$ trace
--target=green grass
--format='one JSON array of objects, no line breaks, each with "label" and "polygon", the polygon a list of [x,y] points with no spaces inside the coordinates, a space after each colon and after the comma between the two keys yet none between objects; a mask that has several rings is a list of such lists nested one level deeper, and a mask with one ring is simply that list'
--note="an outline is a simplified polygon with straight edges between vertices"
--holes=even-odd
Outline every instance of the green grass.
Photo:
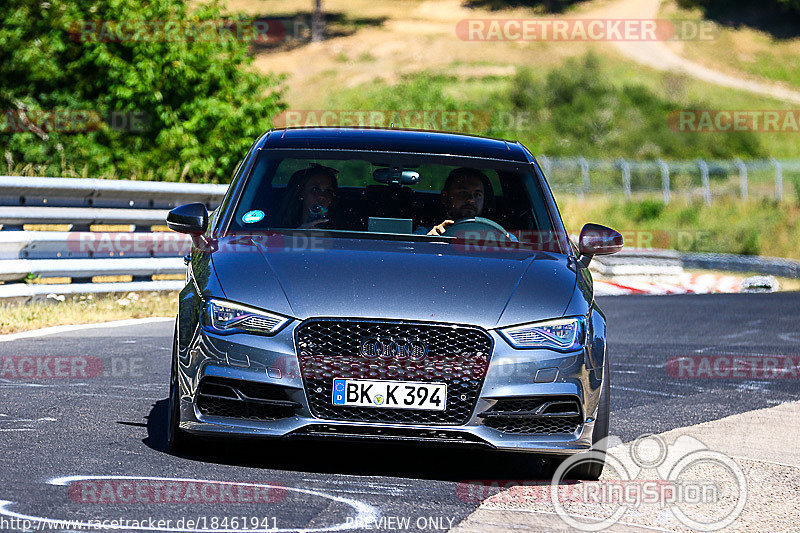
[{"label": "green grass", "polygon": [[[747,132],[715,133],[684,133],[671,131],[666,118],[675,110],[713,108],[717,102],[702,99],[689,92],[688,82],[662,77],[659,86],[643,75],[631,75],[631,65],[627,63],[625,72],[620,71],[622,63],[605,56],[589,54],[548,71],[519,69],[515,76],[460,79],[453,75],[426,72],[404,76],[395,86],[379,81],[350,89],[341,89],[330,94],[326,106],[331,109],[382,110],[438,110],[474,112],[478,118],[465,132],[520,140],[535,153],[544,153],[551,156],[622,157],[637,159],[750,158],[760,158],[770,155],[786,155],[789,146],[783,154],[772,144],[765,144],[756,134]],[[791,154],[798,153],[794,145]]]},{"label": "green grass", "polygon": [[584,223],[593,222],[611,226],[624,234],[628,248],[666,248],[686,251],[759,255],[800,259],[800,207],[794,202],[777,203],[770,200],[744,202],[737,200],[719,200],[708,207],[701,202],[674,201],[667,205],[652,199],[630,202],[600,198],[590,198],[582,201],[564,196],[557,200],[567,228],[572,233],[578,234]]},{"label": "green grass", "polygon": [[133,318],[174,316],[177,311],[177,292],[160,293],[150,292],[135,292],[122,294],[60,296],[64,300],[54,299],[29,303],[0,303],[0,334],[5,334],[58,325],[72,324],[93,323]]}]

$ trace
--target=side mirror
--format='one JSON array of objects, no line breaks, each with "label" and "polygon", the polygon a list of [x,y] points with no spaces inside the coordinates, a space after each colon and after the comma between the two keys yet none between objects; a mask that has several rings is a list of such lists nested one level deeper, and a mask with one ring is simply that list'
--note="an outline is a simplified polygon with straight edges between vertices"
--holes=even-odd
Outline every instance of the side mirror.
[{"label": "side mirror", "polygon": [[208,213],[204,204],[200,203],[191,203],[174,208],[168,214],[166,221],[168,227],[174,231],[195,236],[202,235],[206,231],[208,224]]},{"label": "side mirror", "polygon": [[582,228],[579,239],[579,251],[581,255],[580,260],[587,268],[593,256],[598,255],[607,255],[619,252],[623,247],[623,236],[618,232],[605,226],[589,223]]}]

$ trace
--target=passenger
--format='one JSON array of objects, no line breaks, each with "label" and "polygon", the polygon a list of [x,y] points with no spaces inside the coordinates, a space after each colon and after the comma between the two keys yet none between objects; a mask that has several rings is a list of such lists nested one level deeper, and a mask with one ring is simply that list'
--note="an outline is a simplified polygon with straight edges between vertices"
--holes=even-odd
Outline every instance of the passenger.
[{"label": "passenger", "polygon": [[338,212],[338,184],[336,175],[339,171],[330,167],[315,164],[310,167],[295,172],[290,179],[276,213],[274,225],[279,227],[307,229],[312,228],[327,228],[331,222],[335,223],[339,219]]},{"label": "passenger", "polygon": [[460,219],[482,216],[483,211],[493,200],[493,193],[489,179],[482,171],[473,168],[461,167],[450,172],[441,192],[441,200],[444,207],[446,219],[428,231],[427,235],[442,235],[448,227]]}]

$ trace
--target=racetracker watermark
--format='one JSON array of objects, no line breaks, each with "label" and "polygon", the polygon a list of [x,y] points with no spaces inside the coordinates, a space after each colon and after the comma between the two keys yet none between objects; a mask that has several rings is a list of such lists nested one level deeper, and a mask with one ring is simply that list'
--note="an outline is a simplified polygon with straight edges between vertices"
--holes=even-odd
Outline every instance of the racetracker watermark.
[{"label": "racetracker watermark", "polygon": [[719,32],[718,25],[708,21],[649,19],[571,19],[534,18],[530,19],[463,19],[456,24],[456,34],[461,40],[468,41],[651,41],[711,41],[717,39]]},{"label": "racetracker watermark", "polygon": [[672,249],[702,249],[704,245],[710,242],[711,232],[702,230],[654,230],[620,229],[619,233],[623,236],[624,249],[628,251],[634,250],[641,251]]},{"label": "racetracker watermark", "polygon": [[275,504],[286,500],[287,492],[281,483],[230,482],[190,480],[134,479],[97,479],[95,480],[82,480],[71,483],[68,490],[71,501],[78,503],[105,504],[171,504],[175,503],[214,504],[226,503],[235,504],[251,503],[260,504]]},{"label": "racetracker watermark", "polygon": [[0,110],[0,133],[42,132],[47,133],[59,132],[64,133],[83,133],[97,131],[105,127],[113,130],[136,133],[146,131],[150,125],[152,119],[148,113],[142,112],[113,111],[105,114],[92,110],[81,110],[59,109],[52,110],[32,109],[15,109],[11,110]]},{"label": "racetracker watermark", "polygon": [[[559,240],[556,233],[524,230],[519,230],[508,233],[508,238],[499,232],[486,230],[484,231],[467,231],[454,235],[454,245],[459,250],[471,253],[490,253],[504,251],[530,250],[537,251],[557,251],[559,246]],[[699,230],[695,231],[683,230],[620,230],[624,244],[624,249],[630,251],[656,251],[670,249],[691,249],[700,247],[710,239],[710,232]]]},{"label": "racetracker watermark", "polygon": [[181,41],[194,42],[243,41],[259,44],[276,43],[287,39],[287,28],[293,28],[296,36],[306,24],[299,25],[296,21],[279,19],[229,20],[121,20],[114,21],[94,20],[78,21],[69,26],[68,31],[71,39],[80,42],[129,42],[134,41],[157,42]]},{"label": "racetracker watermark", "polygon": [[671,378],[689,379],[800,379],[800,356],[743,356],[724,355],[722,356],[689,356],[675,357],[668,360],[665,367],[667,373]]},{"label": "racetracker watermark", "polygon": [[[315,229],[301,230],[286,229],[282,230],[257,230],[252,233],[233,235],[225,239],[204,241],[197,238],[196,245],[201,249],[215,252],[220,251],[227,253],[253,253],[259,250],[266,253],[293,251],[322,252],[330,250],[334,243],[324,230]],[[486,253],[528,251],[558,251],[562,243],[556,233],[531,230],[515,230],[509,233],[487,228],[477,231],[460,231],[447,237],[452,238],[453,250],[462,253]],[[82,253],[88,252],[100,255],[116,252],[142,251],[151,249],[161,252],[169,252],[179,247],[182,252],[190,243],[178,237],[150,238],[144,237],[118,237],[113,233],[106,237],[101,234],[96,238],[76,232],[75,238],[70,238],[70,250]],[[669,249],[689,249],[701,247],[711,237],[708,231],[670,230],[621,230],[625,250],[654,251]],[[427,230],[426,226],[421,226],[416,231]],[[426,238],[423,232],[419,237]]]},{"label": "racetracker watermark", "polygon": [[88,255],[92,257],[110,256],[139,255],[145,254],[156,255],[184,255],[191,252],[191,239],[185,235],[173,232],[154,232],[150,233],[122,232],[70,232],[66,239],[67,250],[78,255]]},{"label": "racetracker watermark", "polygon": [[417,110],[285,110],[274,118],[275,127],[349,127],[384,128],[392,126],[398,128],[469,132],[485,131],[492,123],[491,113],[477,110],[448,110],[421,109]]},{"label": "racetracker watermark", "polygon": [[276,516],[237,516],[197,515],[190,517],[186,517],[165,519],[153,516],[134,518],[117,517],[103,519],[95,518],[83,520],[77,519],[63,520],[40,518],[0,517],[0,531],[67,531],[73,533],[80,531],[175,531],[184,532],[207,531],[215,532],[224,531],[265,531],[278,530],[278,521]]},{"label": "racetracker watermark", "polygon": [[34,379],[79,379],[117,377],[140,377],[144,375],[145,361],[144,357],[114,357],[103,359],[93,356],[1,356],[0,361],[0,378],[25,380]]},{"label": "racetracker watermark", "polygon": [[538,116],[537,112],[523,111],[503,111],[491,112],[480,110],[447,110],[427,109],[405,110],[318,110],[285,110],[275,117],[274,126],[281,127],[322,128],[327,127],[376,128],[396,127],[394,128],[421,129],[467,133],[483,133],[489,130],[516,131],[527,132],[535,125]]},{"label": "racetracker watermark", "polygon": [[681,110],[669,113],[667,117],[667,124],[672,131],[682,133],[718,133],[741,132],[782,133],[800,133],[800,110]]}]

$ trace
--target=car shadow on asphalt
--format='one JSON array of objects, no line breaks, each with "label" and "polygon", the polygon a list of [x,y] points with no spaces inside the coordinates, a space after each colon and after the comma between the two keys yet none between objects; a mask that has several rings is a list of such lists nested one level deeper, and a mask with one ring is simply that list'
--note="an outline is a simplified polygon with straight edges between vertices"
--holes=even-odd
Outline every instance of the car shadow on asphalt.
[{"label": "car shadow on asphalt", "polygon": [[[382,476],[449,481],[480,480],[521,480],[548,479],[546,472],[547,466],[538,456],[461,447],[457,445],[441,446],[430,444],[407,444],[384,441],[357,441],[315,440],[228,439],[197,439],[197,454],[188,454],[181,457],[201,462],[253,468],[351,475]],[[169,455],[166,438],[168,398],[155,403],[147,417],[147,437],[142,441],[147,447]]]}]

